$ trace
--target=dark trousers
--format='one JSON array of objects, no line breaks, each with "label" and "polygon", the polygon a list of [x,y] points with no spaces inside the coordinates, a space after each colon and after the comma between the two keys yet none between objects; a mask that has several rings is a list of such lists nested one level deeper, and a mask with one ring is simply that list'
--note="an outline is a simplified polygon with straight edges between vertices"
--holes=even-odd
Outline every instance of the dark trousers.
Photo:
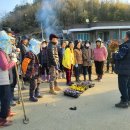
[{"label": "dark trousers", "polygon": [[104,61],[98,62],[100,61],[95,61],[96,74],[99,75],[103,75],[103,73]]},{"label": "dark trousers", "polygon": [[45,74],[49,75],[49,69],[47,65],[48,64],[43,64],[41,69],[42,71],[41,70],[42,73],[40,74],[45,75]]},{"label": "dark trousers", "polygon": [[71,82],[72,71],[73,67],[71,65],[71,69],[69,69],[65,68],[66,76],[67,84]]},{"label": "dark trousers", "polygon": [[92,73],[92,66],[83,66],[83,75],[87,75],[87,74],[91,75]]},{"label": "dark trousers", "polygon": [[30,81],[30,93],[29,91],[30,98],[32,98],[38,95],[39,95],[40,91],[39,93],[39,87],[40,83],[38,83],[38,78],[31,78]]},{"label": "dark trousers", "polygon": [[122,75],[118,75],[118,82],[119,90],[121,94],[121,101],[126,102],[130,101],[130,76]]},{"label": "dark trousers", "polygon": [[110,63],[112,67],[112,72],[114,72],[114,64],[109,61],[107,61],[107,70],[109,73]]},{"label": "dark trousers", "polygon": [[10,108],[10,100],[11,94],[10,85],[2,85],[4,86],[0,86],[0,99],[1,105],[0,118],[6,119],[8,117],[8,113]]},{"label": "dark trousers", "polygon": [[11,102],[13,100],[14,96],[14,89],[17,83],[17,79],[15,67],[12,69],[13,78],[12,76],[13,79],[13,83],[11,85]]},{"label": "dark trousers", "polygon": [[78,64],[78,67],[74,67],[75,73],[75,77],[79,77],[80,75],[80,73],[81,75],[83,71],[83,67],[82,64]]}]

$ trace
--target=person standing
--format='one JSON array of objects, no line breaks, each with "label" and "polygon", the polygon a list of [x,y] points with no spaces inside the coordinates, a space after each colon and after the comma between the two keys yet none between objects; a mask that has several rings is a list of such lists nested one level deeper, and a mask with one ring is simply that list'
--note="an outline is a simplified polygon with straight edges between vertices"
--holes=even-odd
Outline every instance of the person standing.
[{"label": "person standing", "polygon": [[59,64],[58,47],[57,49],[58,41],[58,36],[57,36],[54,34],[50,34],[49,39],[50,41],[48,45],[47,52],[48,56],[47,54],[48,61],[47,59],[48,63],[49,70],[50,80],[49,82],[50,86],[50,91],[48,91],[52,94],[56,95],[57,93],[54,91],[58,91],[62,90],[58,87],[57,76],[58,76]]},{"label": "person standing", "polygon": [[5,31],[0,31],[0,44],[1,42],[0,47],[0,100],[1,104],[0,119],[0,126],[7,126],[12,125],[12,122],[8,120],[7,121],[7,117],[8,117],[10,113],[9,114],[10,110],[10,104],[11,90],[9,76],[9,70],[14,67],[16,63],[10,59],[8,55],[11,54],[12,50],[12,47],[10,42],[9,42],[10,40],[8,36]]},{"label": "person standing", "polygon": [[62,64],[63,57],[65,50],[66,46],[66,42],[64,41],[61,46],[58,50],[59,57],[60,67],[61,72],[59,74],[59,78],[62,78],[60,79],[65,78],[64,70],[64,66]]},{"label": "person standing", "polygon": [[45,82],[46,78],[48,83],[50,79],[49,70],[49,69],[47,65],[47,59],[48,61],[47,57],[48,53],[47,55],[47,41],[43,41],[41,45],[41,48],[39,56],[41,67],[42,65],[41,72],[43,82],[44,80]]},{"label": "person standing", "polygon": [[[22,65],[22,67],[24,63],[25,65],[23,66],[27,66],[24,68],[27,68],[25,75],[25,77],[27,77],[29,79],[30,83],[30,87],[29,96],[30,96],[29,100],[33,102],[37,102],[38,100],[38,98],[42,98],[41,93],[40,95],[40,90],[39,85],[40,87],[39,78],[39,66],[40,68],[39,63],[38,55],[40,52],[40,44],[42,44],[38,41],[34,39],[31,39],[29,42],[29,46],[28,50],[29,50],[26,54],[23,60]],[[25,63],[29,62],[28,63],[28,64]]]},{"label": "person standing", "polygon": [[115,73],[118,74],[118,82],[119,90],[121,94],[121,101],[119,103],[115,104],[115,107],[120,108],[128,108],[128,107],[130,104],[130,31],[127,31],[126,33],[125,42],[119,46],[119,50],[118,52],[113,54],[113,59],[115,63]]},{"label": "person standing", "polygon": [[66,80],[67,80],[66,84],[69,86],[70,86],[74,83],[70,81],[72,80],[71,79],[73,68],[73,67],[75,64],[74,49],[74,43],[73,42],[69,42],[68,47],[67,47],[63,56],[62,65],[64,66],[66,73]]},{"label": "person standing", "polygon": [[82,50],[83,56],[83,69],[84,81],[86,81],[86,76],[88,73],[89,81],[92,81],[91,74],[92,76],[92,67],[93,53],[93,49],[91,47],[91,43],[88,41],[86,41],[84,46]]},{"label": "person standing", "polygon": [[80,78],[79,80],[80,74],[82,73],[82,69],[83,65],[82,67],[83,63],[82,52],[81,48],[81,44],[77,39],[75,42],[74,57],[75,55],[75,72],[76,82],[80,82]]},{"label": "person standing", "polygon": [[108,53],[106,48],[102,43],[102,41],[99,37],[96,41],[96,48],[94,50],[94,58],[96,71],[97,77],[96,81],[97,80],[100,82],[102,80],[103,74],[104,63],[107,59]]}]

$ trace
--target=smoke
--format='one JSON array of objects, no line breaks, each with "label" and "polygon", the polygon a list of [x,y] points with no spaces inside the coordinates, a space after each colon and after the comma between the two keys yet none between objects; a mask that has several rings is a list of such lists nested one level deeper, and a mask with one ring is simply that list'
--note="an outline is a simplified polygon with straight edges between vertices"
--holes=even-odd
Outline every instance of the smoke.
[{"label": "smoke", "polygon": [[57,18],[56,7],[57,6],[58,8],[61,4],[62,3],[58,0],[43,0],[42,3],[42,5],[38,12],[36,16],[37,16],[37,19],[40,25],[41,27],[42,25],[43,31],[46,35],[47,39],[51,33],[57,34],[59,29],[59,22]]}]

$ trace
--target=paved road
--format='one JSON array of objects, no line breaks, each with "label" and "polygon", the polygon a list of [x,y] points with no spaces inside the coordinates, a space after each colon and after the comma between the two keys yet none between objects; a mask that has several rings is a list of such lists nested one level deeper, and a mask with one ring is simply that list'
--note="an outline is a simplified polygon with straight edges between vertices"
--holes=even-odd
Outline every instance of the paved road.
[{"label": "paved road", "polygon": [[[3,129],[7,130],[130,130],[130,108],[123,110],[125,109],[118,109],[114,107],[114,104],[118,102],[120,94],[119,94],[117,86],[117,77],[116,75],[106,74],[104,80],[100,83],[96,83],[95,87],[86,91],[82,96],[77,99],[66,97],[61,93],[60,92],[58,96],[53,96],[48,94],[47,92],[48,92],[47,84],[43,84],[41,85],[42,89],[42,93],[44,94],[44,98],[40,99],[38,103],[32,103],[28,102],[27,91],[24,93],[24,97],[26,108],[27,114],[30,119],[30,123],[27,125],[23,125],[22,122],[22,111],[21,106],[16,106],[13,110],[17,112],[17,114],[14,119],[14,123],[13,126],[6,128]],[[69,108],[75,106],[78,108],[76,111],[73,111],[69,110]],[[61,79],[60,84],[62,87],[64,89],[66,88],[62,80]]]}]

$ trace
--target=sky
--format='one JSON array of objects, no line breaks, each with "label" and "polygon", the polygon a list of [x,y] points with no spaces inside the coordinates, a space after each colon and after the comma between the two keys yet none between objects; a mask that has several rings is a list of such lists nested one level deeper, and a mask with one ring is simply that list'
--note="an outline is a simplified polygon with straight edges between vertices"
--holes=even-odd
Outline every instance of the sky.
[{"label": "sky", "polygon": [[28,2],[32,2],[34,0],[0,0],[0,15],[4,15],[4,13],[9,13],[7,12],[13,11],[13,10],[17,4],[18,5]]},{"label": "sky", "polygon": [[[16,5],[22,4],[28,2],[30,3],[34,0],[0,0],[0,6],[1,4],[0,9],[0,16],[1,18],[3,14],[4,16],[4,14],[9,12],[12,11],[14,10],[12,9],[14,9]],[[130,2],[130,0],[118,0],[121,1],[128,2],[126,1]],[[111,0],[111,1],[112,1],[113,0]]]}]

